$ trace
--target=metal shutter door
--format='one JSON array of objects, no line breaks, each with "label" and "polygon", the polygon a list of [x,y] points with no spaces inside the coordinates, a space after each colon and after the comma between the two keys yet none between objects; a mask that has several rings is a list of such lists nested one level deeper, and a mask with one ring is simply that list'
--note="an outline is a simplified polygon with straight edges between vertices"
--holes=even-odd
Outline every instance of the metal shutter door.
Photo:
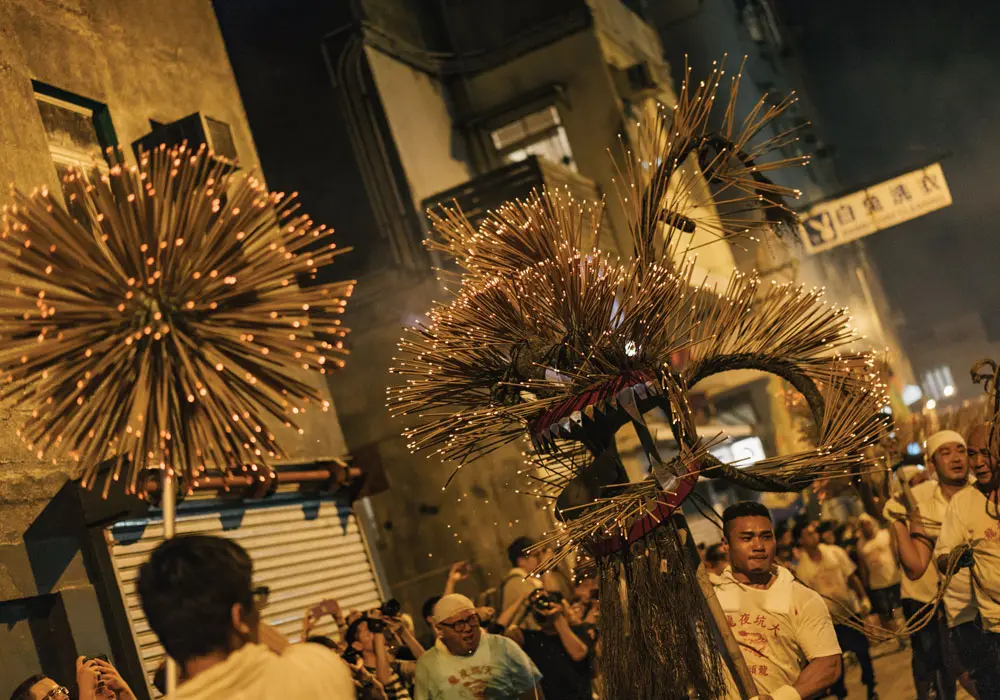
[{"label": "metal shutter door", "polygon": [[[262,619],[283,632],[290,641],[299,641],[304,610],[326,598],[338,599],[344,611],[369,609],[380,604],[381,592],[365,540],[349,504],[340,499],[306,499],[276,495],[261,503],[233,504],[184,502],[177,509],[176,534],[208,534],[227,537],[237,542],[248,551],[254,561],[254,584],[270,586],[270,598]],[[152,694],[159,696],[151,686],[152,676],[164,657],[164,650],[146,622],[136,587],[139,568],[163,538],[162,516],[120,521],[105,530],[124,603]],[[327,617],[313,633],[337,636],[336,625]]]}]

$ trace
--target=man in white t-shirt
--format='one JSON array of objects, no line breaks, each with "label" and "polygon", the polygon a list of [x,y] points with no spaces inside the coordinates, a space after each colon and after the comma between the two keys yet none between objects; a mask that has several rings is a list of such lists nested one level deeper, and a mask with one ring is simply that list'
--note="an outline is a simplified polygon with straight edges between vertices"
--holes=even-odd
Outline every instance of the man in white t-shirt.
[{"label": "man in white t-shirt", "polygon": [[415,700],[534,700],[542,698],[540,687],[541,673],[523,650],[512,640],[506,637],[487,633],[481,629],[479,617],[473,601],[459,594],[451,594],[442,597],[434,607],[433,619],[438,638],[434,648],[424,653],[417,662]]},{"label": "man in white t-shirt", "polygon": [[[901,573],[892,548],[891,536],[888,530],[879,526],[878,522],[871,516],[864,512],[859,518],[859,526],[862,536],[858,543],[857,550],[864,582],[875,613],[877,613],[884,628],[895,629],[894,610],[900,606]],[[902,647],[902,638],[898,641]]]},{"label": "man in white t-shirt", "polygon": [[976,485],[960,490],[949,502],[934,552],[939,572],[946,573],[951,550],[962,548],[967,552],[960,560],[966,576],[970,565],[973,573],[973,592],[979,619],[952,627],[951,635],[957,649],[975,684],[978,698],[1000,698],[1000,528],[997,486],[997,472],[988,448],[989,428],[980,424],[971,430],[967,440],[969,462],[975,473]]},{"label": "man in white t-shirt", "polygon": [[[968,485],[968,463],[965,438],[954,431],[946,430],[932,434],[926,441],[925,452],[937,478],[908,488],[911,500],[905,494],[890,500],[882,512],[889,522],[896,550],[904,575],[901,586],[902,606],[905,618],[910,619],[936,599],[939,577],[936,567],[931,565],[932,551],[950,500]],[[972,621],[976,614],[972,595],[971,578],[966,570],[954,577],[944,592],[942,611],[938,611],[937,619],[911,635],[912,651],[912,669],[918,700],[926,700],[935,686],[942,700],[953,700],[956,696],[956,679],[967,686],[969,681],[956,654],[951,653],[948,629]]]},{"label": "man in white t-shirt", "polygon": [[[802,551],[796,571],[797,578],[824,598],[832,616],[838,643],[843,650],[853,652],[861,668],[861,681],[866,686],[869,700],[877,698],[875,687],[876,683],[869,642],[863,633],[844,622],[861,612],[860,602],[870,605],[855,564],[840,546],[821,544],[815,523],[802,522],[795,527],[794,537]],[[838,698],[847,698],[847,691],[842,679],[830,690]]]},{"label": "man in white t-shirt", "polygon": [[[841,677],[841,652],[830,615],[820,596],[796,581],[788,570],[775,564],[776,541],[770,511],[757,502],[742,502],[727,508],[723,515],[724,535],[728,544],[730,565],[719,576],[711,575],[715,591],[758,689],[760,700],[798,700],[818,697]],[[740,698],[732,683],[728,698]]]}]

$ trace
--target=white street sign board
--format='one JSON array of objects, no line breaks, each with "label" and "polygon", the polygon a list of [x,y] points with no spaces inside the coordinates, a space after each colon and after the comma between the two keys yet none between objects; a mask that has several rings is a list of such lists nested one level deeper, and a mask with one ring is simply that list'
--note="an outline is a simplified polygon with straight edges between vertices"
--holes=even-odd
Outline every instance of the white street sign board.
[{"label": "white street sign board", "polygon": [[815,205],[800,216],[799,233],[807,252],[815,254],[951,205],[952,198],[939,163],[891,179],[850,195]]}]

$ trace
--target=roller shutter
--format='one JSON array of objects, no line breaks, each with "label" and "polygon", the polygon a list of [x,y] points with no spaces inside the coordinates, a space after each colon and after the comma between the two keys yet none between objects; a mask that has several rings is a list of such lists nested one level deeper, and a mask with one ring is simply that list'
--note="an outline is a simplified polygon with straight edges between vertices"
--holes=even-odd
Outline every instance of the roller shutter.
[{"label": "roller shutter", "polygon": [[[249,552],[254,562],[254,584],[270,586],[270,598],[262,616],[265,621],[281,630],[290,641],[299,641],[303,614],[306,608],[326,598],[337,598],[344,611],[368,609],[379,605],[382,594],[375,567],[361,530],[349,503],[337,498],[304,499],[297,495],[275,495],[262,502],[231,503],[186,501],[178,506],[176,534],[208,534],[227,537],[237,542]],[[138,651],[149,680],[163,659],[164,651],[148,624],[142,610],[136,587],[139,568],[164,537],[162,517],[157,510],[155,516],[119,521],[105,530],[122,596]],[[313,633],[337,636],[336,625],[328,617]],[[150,682],[151,694],[158,697]]]}]

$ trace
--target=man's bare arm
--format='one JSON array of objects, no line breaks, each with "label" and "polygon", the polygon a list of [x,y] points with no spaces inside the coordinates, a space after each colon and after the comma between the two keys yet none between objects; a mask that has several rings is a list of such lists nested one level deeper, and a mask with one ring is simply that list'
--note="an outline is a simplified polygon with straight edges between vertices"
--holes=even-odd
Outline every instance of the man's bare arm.
[{"label": "man's bare arm", "polygon": [[808,700],[816,697],[840,678],[842,672],[841,655],[834,655],[815,658],[804,668],[792,686],[796,690],[803,700]]},{"label": "man's bare arm", "polygon": [[923,528],[915,522],[909,529],[903,521],[893,521],[891,527],[893,538],[900,562],[905,574],[909,580],[917,580],[922,577],[930,563],[933,547],[928,540],[921,537],[914,537],[911,533],[918,535],[924,535]]}]

